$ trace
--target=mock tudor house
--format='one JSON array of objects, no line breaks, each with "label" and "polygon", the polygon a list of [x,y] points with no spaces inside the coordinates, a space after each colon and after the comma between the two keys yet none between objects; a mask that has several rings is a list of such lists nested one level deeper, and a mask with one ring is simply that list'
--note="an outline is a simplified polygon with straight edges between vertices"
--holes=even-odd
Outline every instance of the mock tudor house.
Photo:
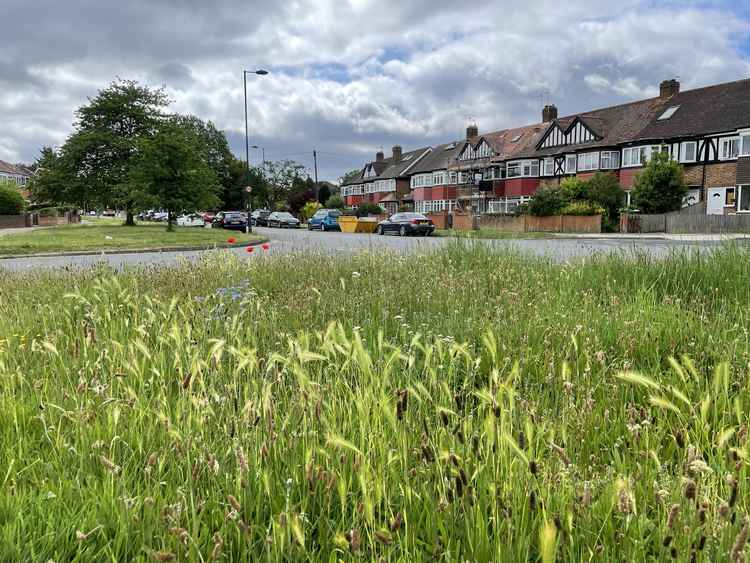
[{"label": "mock tudor house", "polygon": [[[400,148],[386,161],[380,152],[376,161],[364,167],[361,178],[355,180],[347,204],[357,205],[357,188],[368,194],[366,183],[397,179],[382,188],[399,195],[397,188],[408,178],[416,211],[429,212],[471,207],[475,213],[512,213],[518,205],[529,200],[540,187],[557,187],[563,178],[571,176],[587,179],[597,172],[614,173],[630,198],[636,175],[656,152],[666,153],[683,166],[689,190],[686,204],[705,201],[708,214],[750,213],[750,79],[681,92],[678,80],[664,80],[657,97],[562,117],[554,105],[544,106],[541,123],[479,135],[477,125],[468,126],[465,140],[413,152],[414,165],[403,165]],[[409,202],[408,196],[393,195],[401,203]],[[385,174],[389,167],[395,167],[393,172]]]},{"label": "mock tudor house", "polygon": [[15,183],[20,188],[25,188],[29,181],[32,175],[30,171],[21,166],[11,164],[4,161],[0,160],[0,183]]}]

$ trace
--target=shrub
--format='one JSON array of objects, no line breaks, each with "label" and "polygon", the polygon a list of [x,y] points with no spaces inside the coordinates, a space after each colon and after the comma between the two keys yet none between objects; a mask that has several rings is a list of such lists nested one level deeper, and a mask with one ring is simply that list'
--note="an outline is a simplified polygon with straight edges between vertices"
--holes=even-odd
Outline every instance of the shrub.
[{"label": "shrub", "polygon": [[560,210],[560,214],[565,215],[589,216],[594,215],[605,215],[606,212],[604,208],[594,202],[583,200],[570,202]]},{"label": "shrub", "polygon": [[553,188],[542,188],[537,191],[528,205],[528,213],[535,216],[549,216],[559,214],[560,210],[565,206],[567,202],[561,189]]},{"label": "shrub", "polygon": [[597,204],[603,208],[605,212],[603,215],[603,225],[606,231],[611,231],[616,229],[619,221],[620,211],[625,201],[625,192],[619,183],[616,177],[612,173],[598,172],[586,183],[585,194],[585,199],[589,201]]},{"label": "shrub", "polygon": [[633,204],[644,213],[663,213],[681,209],[687,189],[684,180],[683,169],[678,163],[670,159],[666,153],[658,153],[653,156],[645,168],[636,176],[633,194]]},{"label": "shrub", "polygon": [[344,209],[345,205],[344,201],[342,197],[338,195],[331,195],[325,202],[325,207],[329,209]]},{"label": "shrub", "polygon": [[25,202],[21,194],[15,186],[14,184],[0,184],[0,215],[18,215],[23,212],[25,206]]},{"label": "shrub", "polygon": [[302,221],[306,221],[315,214],[317,210],[321,208],[321,204],[316,201],[308,201],[301,209],[299,213]]},{"label": "shrub", "polygon": [[588,183],[575,177],[566,177],[561,181],[560,185],[561,195],[568,202],[588,199],[587,191]]},{"label": "shrub", "polygon": [[379,215],[385,213],[384,209],[377,204],[368,202],[366,202],[359,205],[356,211],[357,217],[365,217],[369,215]]}]

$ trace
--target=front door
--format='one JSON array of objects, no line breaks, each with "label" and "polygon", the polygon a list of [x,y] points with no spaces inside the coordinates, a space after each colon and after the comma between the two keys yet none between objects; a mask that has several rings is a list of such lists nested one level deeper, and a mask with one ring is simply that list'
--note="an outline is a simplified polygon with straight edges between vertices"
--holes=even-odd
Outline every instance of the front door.
[{"label": "front door", "polygon": [[709,188],[707,191],[707,215],[723,215],[726,198],[726,188]]}]

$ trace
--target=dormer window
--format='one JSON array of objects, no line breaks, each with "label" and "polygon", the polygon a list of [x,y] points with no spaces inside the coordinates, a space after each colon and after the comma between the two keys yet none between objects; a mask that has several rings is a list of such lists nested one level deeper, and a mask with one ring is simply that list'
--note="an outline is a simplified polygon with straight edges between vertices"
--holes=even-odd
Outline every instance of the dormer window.
[{"label": "dormer window", "polygon": [[669,107],[665,112],[664,110],[663,114],[657,119],[661,121],[670,119],[680,108],[681,106],[677,105],[679,106],[673,106]]}]

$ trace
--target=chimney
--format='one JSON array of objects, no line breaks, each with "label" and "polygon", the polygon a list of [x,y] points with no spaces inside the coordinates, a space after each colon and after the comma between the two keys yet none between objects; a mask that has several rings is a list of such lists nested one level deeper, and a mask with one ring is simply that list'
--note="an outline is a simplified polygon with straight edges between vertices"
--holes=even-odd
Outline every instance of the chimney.
[{"label": "chimney", "polygon": [[392,155],[393,161],[394,163],[399,162],[401,161],[402,157],[402,147],[399,145],[395,145],[392,149]]},{"label": "chimney", "polygon": [[479,136],[479,132],[478,127],[475,122],[474,124],[469,125],[466,130],[466,139],[469,140],[473,138],[475,138]]},{"label": "chimney", "polygon": [[553,121],[558,118],[558,108],[554,105],[545,105],[543,109],[542,116],[543,123],[548,123]]},{"label": "chimney", "polygon": [[672,97],[680,92],[680,82],[674,78],[669,80],[665,80],[660,83],[660,99],[668,99]]},{"label": "chimney", "polygon": [[376,162],[383,162],[384,160],[384,154],[382,150],[376,153]]}]

